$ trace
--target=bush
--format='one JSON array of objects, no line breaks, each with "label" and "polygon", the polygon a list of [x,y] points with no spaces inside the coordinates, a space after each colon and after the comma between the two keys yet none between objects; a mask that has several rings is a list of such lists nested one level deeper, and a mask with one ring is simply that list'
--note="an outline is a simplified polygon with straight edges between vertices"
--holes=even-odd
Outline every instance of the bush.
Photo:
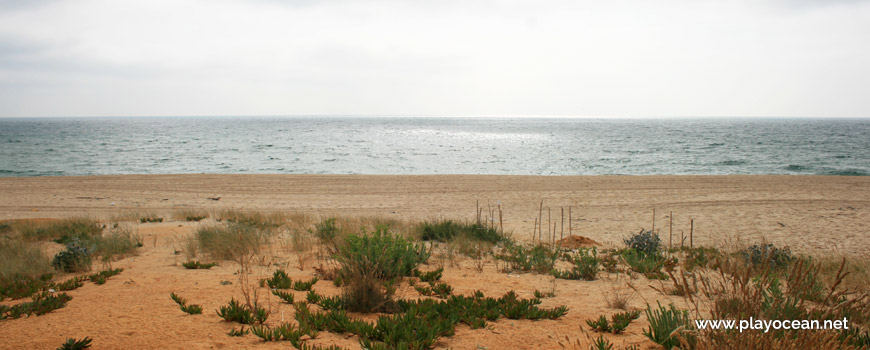
[{"label": "bush", "polygon": [[552,275],[557,278],[564,279],[577,280],[582,279],[587,281],[591,281],[595,279],[598,272],[601,261],[597,255],[597,249],[593,247],[592,249],[586,248],[580,249],[576,255],[567,257],[574,265],[573,270],[565,271],[553,270]]},{"label": "bush", "polygon": [[775,269],[785,268],[794,259],[789,249],[790,248],[780,248],[776,247],[772,244],[756,244],[745,249],[740,252],[746,262],[755,267],[765,265]]},{"label": "bush", "polygon": [[661,271],[668,261],[665,257],[658,254],[648,254],[632,249],[623,251],[622,255],[623,259],[627,265],[631,268],[631,270],[642,274],[649,279],[658,279],[662,280],[668,278],[666,274]]},{"label": "bush", "polygon": [[150,216],[148,217],[144,217],[140,218],[140,223],[158,223],[163,222],[163,218],[158,217],[154,216]]},{"label": "bush", "polygon": [[508,262],[508,269],[511,271],[518,271],[525,272],[534,271],[540,273],[550,273],[554,266],[559,253],[542,245],[538,245],[529,250],[519,245],[508,245],[505,249],[505,253],[496,255],[496,258]]},{"label": "bush", "polygon": [[438,269],[424,273],[417,269],[415,269],[413,275],[419,278],[423,282],[433,282],[441,279],[443,271],[443,268],[438,268]]},{"label": "bush", "polygon": [[349,235],[346,240],[346,244],[340,248],[338,258],[342,268],[339,273],[344,280],[350,280],[348,274],[359,275],[357,274],[368,275],[371,271],[371,275],[378,279],[387,281],[407,276],[412,276],[414,270],[418,265],[427,261],[429,257],[429,253],[424,246],[413,244],[402,237],[394,235],[388,232],[386,227],[380,225],[373,234]]},{"label": "bush", "polygon": [[491,243],[497,243],[507,241],[506,237],[495,229],[484,225],[463,223],[458,223],[451,220],[443,220],[436,222],[424,222],[418,225],[417,230],[420,234],[421,239],[425,241],[433,240],[443,242],[450,241],[459,235],[475,241],[483,241]]},{"label": "bush", "polygon": [[664,307],[657,301],[659,309],[654,310],[648,305],[646,312],[646,316],[649,322],[650,327],[643,330],[644,335],[654,342],[659,344],[668,349],[680,346],[680,337],[690,344],[694,343],[694,338],[690,333],[674,332],[678,329],[691,330],[692,328],[691,320],[687,310],[677,310],[675,306],[671,304],[669,309]]},{"label": "bush", "polygon": [[324,242],[333,242],[336,238],[338,236],[339,230],[335,223],[335,218],[330,218],[324,220],[319,223],[315,224],[315,235]]},{"label": "bush", "polygon": [[638,252],[648,255],[658,255],[660,244],[660,237],[651,231],[643,231],[628,238],[624,239],[624,243],[630,248]]},{"label": "bush", "polygon": [[66,245],[66,250],[59,253],[53,259],[52,264],[57,270],[67,272],[76,272],[89,271],[91,268],[92,258],[91,256],[95,249],[93,245],[87,245],[78,238],[80,237],[73,237]]}]

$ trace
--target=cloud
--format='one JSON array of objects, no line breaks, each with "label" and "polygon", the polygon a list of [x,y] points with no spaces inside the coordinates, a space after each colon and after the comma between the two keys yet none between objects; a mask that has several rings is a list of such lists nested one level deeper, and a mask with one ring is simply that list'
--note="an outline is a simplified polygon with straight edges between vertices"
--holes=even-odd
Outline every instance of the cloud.
[{"label": "cloud", "polygon": [[632,1],[601,2],[425,1],[258,1],[153,0],[149,1],[61,0],[3,10],[13,2],[0,2],[0,116],[54,115],[405,114],[715,115],[799,115],[868,116],[870,104],[855,94],[870,89],[869,49],[861,44],[870,30],[867,1],[839,1],[839,5],[822,6],[820,1],[772,2],[762,5],[754,2]]}]

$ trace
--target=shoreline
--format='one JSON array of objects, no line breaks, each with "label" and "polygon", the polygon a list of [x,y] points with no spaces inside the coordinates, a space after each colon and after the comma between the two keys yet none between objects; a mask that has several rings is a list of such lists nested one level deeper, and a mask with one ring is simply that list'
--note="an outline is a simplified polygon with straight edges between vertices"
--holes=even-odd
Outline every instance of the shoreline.
[{"label": "shoreline", "polygon": [[[443,218],[466,220],[474,218],[478,200],[485,214],[501,203],[505,228],[521,240],[530,241],[536,218],[541,215],[546,222],[547,209],[558,218],[562,209],[572,208],[572,233],[583,235],[604,243],[620,244],[623,237],[642,228],[651,229],[654,207],[657,231],[668,241],[668,214],[674,212],[673,235],[688,234],[693,219],[696,245],[751,244],[763,241],[790,247],[800,253],[821,252],[848,255],[865,254],[870,247],[870,238],[859,234],[870,220],[870,177],[803,175],[649,175],[541,176],[519,175],[331,175],[249,174],[177,174],[173,175],[114,175],[0,178],[0,220],[31,218],[58,218],[81,215],[105,218],[127,214],[168,213],[183,210],[218,210],[283,211],[325,216],[380,216],[393,219],[420,220]],[[542,199],[544,213],[539,213]]]}]

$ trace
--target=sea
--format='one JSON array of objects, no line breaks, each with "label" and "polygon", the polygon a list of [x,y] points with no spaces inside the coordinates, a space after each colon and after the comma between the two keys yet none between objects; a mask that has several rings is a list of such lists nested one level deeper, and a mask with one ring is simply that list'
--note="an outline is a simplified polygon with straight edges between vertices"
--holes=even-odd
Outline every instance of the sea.
[{"label": "sea", "polygon": [[865,176],[870,174],[870,119],[750,118],[660,118],[656,119],[459,117],[355,117],[295,116],[291,117],[105,117],[83,118],[0,118],[0,177],[11,177],[134,174],[230,173],[237,174],[488,174],[531,175],[643,175],[800,174]]}]

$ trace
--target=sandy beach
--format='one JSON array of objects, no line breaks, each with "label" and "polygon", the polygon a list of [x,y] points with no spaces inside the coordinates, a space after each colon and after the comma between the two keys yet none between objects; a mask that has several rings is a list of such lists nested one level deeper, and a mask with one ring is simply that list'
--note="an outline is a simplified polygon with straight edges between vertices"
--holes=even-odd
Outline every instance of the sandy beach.
[{"label": "sandy beach", "polygon": [[[163,223],[135,224],[145,243],[137,255],[111,263],[124,271],[103,285],[89,284],[67,293],[74,298],[67,306],[42,316],[0,322],[0,348],[54,348],[69,337],[94,339],[94,349],[133,348],[150,349],[183,348],[191,349],[288,348],[287,342],[263,342],[254,336],[229,337],[226,332],[239,325],[225,322],[214,313],[232,297],[240,298],[237,263],[227,261],[210,270],[187,270],[180,266],[185,258],[177,253],[182,239],[201,224],[171,219],[172,214],[182,209],[276,211],[316,216],[374,216],[412,220],[443,218],[473,220],[478,204],[485,213],[501,204],[505,231],[512,231],[515,239],[529,241],[538,215],[554,224],[571,207],[571,233],[592,238],[606,247],[620,245],[623,238],[644,228],[651,229],[655,209],[655,227],[667,245],[670,229],[668,215],[673,212],[673,237],[688,233],[694,219],[694,245],[731,246],[765,241],[817,256],[867,256],[870,240],[865,230],[870,220],[870,177],[780,176],[608,176],[579,177],[493,176],[179,175],[126,175],[116,176],[0,178],[0,220],[89,216],[108,222],[124,216],[159,215],[168,219]],[[454,294],[469,294],[477,290],[496,297],[514,289],[521,297],[530,298],[535,290],[553,289],[557,296],[543,300],[542,307],[569,306],[569,314],[558,320],[499,320],[478,331],[459,325],[454,336],[441,338],[435,347],[459,349],[586,349],[597,333],[590,333],[583,321],[613,312],[606,299],[619,290],[631,292],[628,309],[640,310],[655,300],[686,306],[682,297],[662,295],[663,282],[604,274],[596,281],[566,281],[539,274],[505,274],[491,258],[478,272],[470,258],[461,258],[444,272],[443,280],[455,288]],[[618,336],[607,335],[618,348],[635,344],[644,350],[658,347],[641,334],[647,324],[643,317]],[[293,320],[293,308],[263,291],[271,310],[270,324]],[[310,265],[300,270],[280,248],[274,266],[283,266],[294,279],[308,279],[315,275]],[[359,348],[357,338],[323,332],[310,344]],[[204,306],[203,315],[186,315],[168,298],[171,291]],[[340,292],[330,281],[320,281],[315,288],[319,293],[334,295]],[[399,297],[413,296],[414,290],[405,284],[395,293]],[[258,266],[257,277],[267,277],[275,267]],[[61,245],[46,243],[46,250],[57,251]],[[304,300],[305,292],[296,292],[297,300]]]},{"label": "sandy beach", "polygon": [[561,231],[561,210],[571,207],[572,231],[604,243],[619,243],[628,234],[653,227],[653,209],[656,213],[655,226],[660,235],[668,236],[670,231],[668,215],[673,212],[673,234],[689,236],[690,220],[694,220],[695,243],[710,245],[742,242],[750,244],[764,240],[802,252],[820,252],[851,255],[868,253],[870,238],[864,231],[870,221],[870,177],[810,176],[489,176],[446,175],[430,176],[304,175],[120,175],[111,176],[0,178],[0,219],[31,218],[57,218],[80,215],[106,218],[127,213],[139,214],[166,213],[181,209],[285,211],[318,215],[382,216],[399,219],[474,219],[478,203],[485,213],[501,204],[505,231],[513,231],[515,239],[530,240],[543,199],[543,219],[546,224],[548,207],[552,223],[559,222]]}]

